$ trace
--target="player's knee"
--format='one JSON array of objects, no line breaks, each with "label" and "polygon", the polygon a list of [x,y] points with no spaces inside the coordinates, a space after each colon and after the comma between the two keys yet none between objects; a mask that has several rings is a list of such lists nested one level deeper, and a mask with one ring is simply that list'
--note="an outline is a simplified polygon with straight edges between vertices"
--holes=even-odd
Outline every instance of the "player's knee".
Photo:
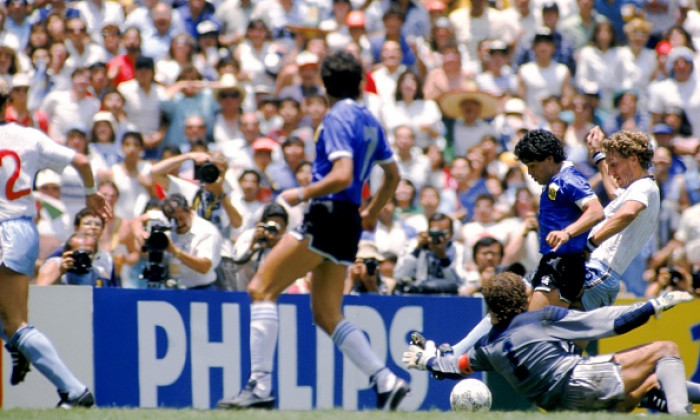
[{"label": "player's knee", "polygon": [[675,357],[680,358],[681,356],[678,346],[675,342],[671,341],[657,341],[659,357]]},{"label": "player's knee", "polygon": [[247,291],[252,301],[259,301],[264,300],[264,292],[259,280],[256,275],[252,280],[247,286]]}]

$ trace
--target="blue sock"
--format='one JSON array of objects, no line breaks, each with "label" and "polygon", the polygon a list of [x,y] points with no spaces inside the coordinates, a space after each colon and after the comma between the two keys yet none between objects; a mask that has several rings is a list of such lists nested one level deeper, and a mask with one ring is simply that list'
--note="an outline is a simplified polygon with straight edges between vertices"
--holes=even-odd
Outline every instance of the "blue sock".
[{"label": "blue sock", "polygon": [[79,381],[70,371],[60,358],[58,354],[48,338],[32,326],[24,326],[17,331],[11,339],[10,344],[20,351],[50,382],[52,382],[59,392],[67,392],[70,398],[77,398],[85,391],[86,386]]}]

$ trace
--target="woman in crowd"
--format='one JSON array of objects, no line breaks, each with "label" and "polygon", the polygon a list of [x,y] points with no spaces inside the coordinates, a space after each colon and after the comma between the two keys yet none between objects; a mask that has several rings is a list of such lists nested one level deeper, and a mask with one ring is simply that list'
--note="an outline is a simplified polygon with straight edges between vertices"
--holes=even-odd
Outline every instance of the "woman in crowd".
[{"label": "woman in crowd", "polygon": [[439,141],[444,133],[444,125],[442,121],[442,115],[435,101],[424,99],[422,85],[418,76],[410,69],[399,75],[395,97],[395,103],[385,104],[382,109],[381,120],[387,133],[391,144],[393,144],[393,129],[401,125],[406,125],[412,128],[415,135],[415,145],[422,149],[433,143]]}]

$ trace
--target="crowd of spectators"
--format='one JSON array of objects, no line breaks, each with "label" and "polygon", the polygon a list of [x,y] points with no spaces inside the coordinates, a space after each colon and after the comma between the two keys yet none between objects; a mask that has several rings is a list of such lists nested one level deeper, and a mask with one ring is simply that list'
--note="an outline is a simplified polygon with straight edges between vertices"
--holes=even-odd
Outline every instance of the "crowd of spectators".
[{"label": "crowd of spectators", "polygon": [[[276,237],[300,224],[305,205],[290,207],[276,198],[282,189],[309,184],[315,151],[314,136],[328,108],[318,67],[326,52],[344,49],[356,54],[366,66],[363,102],[381,120],[396,155],[402,179],[375,232],[365,232],[357,264],[348,270],[347,292],[479,294],[481,279],[503,269],[532,270],[538,262],[536,214],[540,189],[511,153],[521,134],[536,127],[550,130],[565,144],[568,157],[588,178],[606,202],[600,179],[584,141],[589,130],[598,124],[609,134],[621,130],[643,130],[655,139],[654,173],[663,195],[662,209],[655,235],[623,278],[627,293],[640,296],[675,287],[700,290],[700,85],[695,64],[700,64],[700,13],[692,0],[164,0],[6,0],[0,11],[0,76],[12,86],[12,102],[6,120],[38,128],[55,140],[88,155],[102,191],[114,207],[114,220],[90,220],[94,228],[83,228],[83,188],[77,173],[70,166],[62,173],[42,172],[34,182],[41,208],[37,222],[42,240],[37,282],[147,287],[144,271],[160,277],[159,266],[179,286],[240,290]],[[98,274],[76,276],[71,255],[86,248],[100,260]],[[171,226],[162,263],[154,261],[152,233],[155,226]],[[381,180],[381,171],[372,174],[365,196],[370,196]],[[309,287],[301,278],[291,291],[302,292]],[[207,163],[217,168],[213,179],[206,181]]]}]

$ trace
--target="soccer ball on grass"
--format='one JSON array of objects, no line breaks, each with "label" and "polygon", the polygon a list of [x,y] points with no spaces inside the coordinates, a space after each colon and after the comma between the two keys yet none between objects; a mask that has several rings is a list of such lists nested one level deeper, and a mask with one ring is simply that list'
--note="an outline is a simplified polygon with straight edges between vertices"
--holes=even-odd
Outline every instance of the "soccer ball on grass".
[{"label": "soccer ball on grass", "polygon": [[457,383],[452,390],[450,396],[450,405],[453,411],[462,412],[489,412],[492,402],[492,396],[488,387],[482,381],[475,379],[464,379]]}]

